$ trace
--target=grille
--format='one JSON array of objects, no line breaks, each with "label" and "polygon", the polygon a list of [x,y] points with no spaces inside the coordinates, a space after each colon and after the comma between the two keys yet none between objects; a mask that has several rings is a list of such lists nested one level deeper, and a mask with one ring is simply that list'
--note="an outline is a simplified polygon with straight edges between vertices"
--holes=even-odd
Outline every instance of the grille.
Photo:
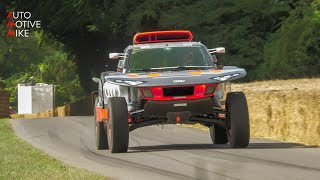
[{"label": "grille", "polygon": [[193,95],[194,93],[194,88],[193,86],[190,86],[186,87],[175,87],[167,88],[163,88],[163,96],[186,96]]}]

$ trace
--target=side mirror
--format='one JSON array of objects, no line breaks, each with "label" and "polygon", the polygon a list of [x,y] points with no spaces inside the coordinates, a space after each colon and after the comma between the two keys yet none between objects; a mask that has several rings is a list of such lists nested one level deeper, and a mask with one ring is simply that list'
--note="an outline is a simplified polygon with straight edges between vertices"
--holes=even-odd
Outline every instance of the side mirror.
[{"label": "side mirror", "polygon": [[124,54],[122,53],[109,53],[109,58],[112,59],[118,59],[124,57]]},{"label": "side mirror", "polygon": [[100,79],[95,77],[91,79],[96,83],[100,83]]},{"label": "side mirror", "polygon": [[225,48],[223,47],[217,47],[219,48],[209,49],[208,50],[210,54],[221,54],[225,53]]},{"label": "side mirror", "polygon": [[109,58],[112,59],[118,59],[119,57],[119,53],[109,53]]}]

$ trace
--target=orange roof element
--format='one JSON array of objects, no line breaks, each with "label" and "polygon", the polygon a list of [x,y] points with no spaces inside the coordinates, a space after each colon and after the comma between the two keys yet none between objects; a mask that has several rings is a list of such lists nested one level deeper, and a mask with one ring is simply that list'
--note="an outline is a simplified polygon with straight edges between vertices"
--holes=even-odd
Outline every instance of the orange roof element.
[{"label": "orange roof element", "polygon": [[192,33],[190,31],[182,30],[173,30],[171,31],[159,31],[147,32],[139,33],[134,36],[133,40],[135,44],[153,43],[164,42],[181,42],[192,41],[193,37]]}]

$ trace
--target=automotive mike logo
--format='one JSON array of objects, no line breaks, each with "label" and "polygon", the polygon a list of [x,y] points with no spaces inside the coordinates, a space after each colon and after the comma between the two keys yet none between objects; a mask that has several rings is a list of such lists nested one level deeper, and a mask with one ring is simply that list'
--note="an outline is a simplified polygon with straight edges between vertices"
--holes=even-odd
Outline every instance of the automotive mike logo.
[{"label": "automotive mike logo", "polygon": [[41,27],[41,21],[31,21],[32,15],[30,12],[8,12],[7,16],[6,17],[7,22],[6,26],[7,30],[6,37],[21,37],[26,38],[24,37],[29,37],[30,31],[30,29],[40,29]]}]

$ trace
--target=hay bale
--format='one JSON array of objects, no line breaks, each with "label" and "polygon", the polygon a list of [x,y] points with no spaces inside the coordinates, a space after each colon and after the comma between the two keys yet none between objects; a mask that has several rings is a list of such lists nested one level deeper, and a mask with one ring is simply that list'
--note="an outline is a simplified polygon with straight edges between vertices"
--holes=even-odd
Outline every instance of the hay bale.
[{"label": "hay bale", "polygon": [[318,106],[320,99],[320,89],[318,85],[320,83],[320,79],[302,79],[300,80],[284,80],[250,83],[233,85],[234,91],[244,91],[247,98],[249,109],[251,132],[251,137],[260,137],[272,139],[289,141],[311,145],[316,145],[320,146],[320,112]]},{"label": "hay bale", "polygon": [[66,110],[66,106],[61,106],[63,107],[58,107],[57,109],[57,113],[58,117],[66,117],[67,115]]}]

